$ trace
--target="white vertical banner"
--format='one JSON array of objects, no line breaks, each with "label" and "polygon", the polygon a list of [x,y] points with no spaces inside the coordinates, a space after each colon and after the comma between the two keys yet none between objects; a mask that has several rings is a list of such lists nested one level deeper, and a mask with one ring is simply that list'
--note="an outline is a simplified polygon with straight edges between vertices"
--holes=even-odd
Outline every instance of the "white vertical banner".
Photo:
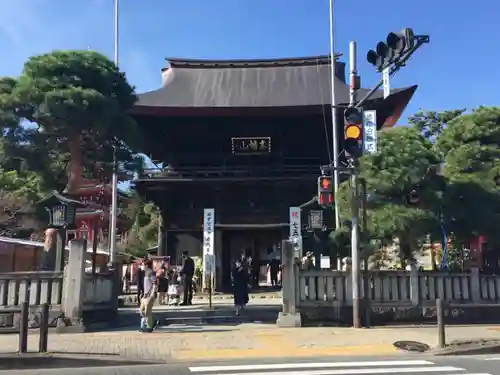
[{"label": "white vertical banner", "polygon": [[363,113],[363,152],[369,154],[377,152],[377,127],[376,110],[364,110]]},{"label": "white vertical banner", "polygon": [[298,207],[289,207],[289,224],[290,230],[289,239],[293,242],[298,244],[302,251],[302,247],[301,224],[301,209]]},{"label": "white vertical banner", "polygon": [[388,67],[384,69],[382,73],[383,87],[383,91],[384,99],[387,98],[390,94],[390,74],[389,67]]},{"label": "white vertical banner", "polygon": [[204,275],[212,274],[215,270],[215,255],[214,250],[215,232],[215,210],[212,208],[204,209],[203,234],[203,265]]}]

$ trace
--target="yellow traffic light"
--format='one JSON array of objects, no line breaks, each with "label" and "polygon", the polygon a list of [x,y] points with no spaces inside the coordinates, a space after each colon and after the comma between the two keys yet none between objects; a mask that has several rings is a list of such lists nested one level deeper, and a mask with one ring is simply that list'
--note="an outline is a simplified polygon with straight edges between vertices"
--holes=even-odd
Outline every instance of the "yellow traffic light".
[{"label": "yellow traffic light", "polygon": [[360,139],[361,135],[361,130],[359,125],[352,124],[345,126],[345,139],[353,139],[357,140]]}]

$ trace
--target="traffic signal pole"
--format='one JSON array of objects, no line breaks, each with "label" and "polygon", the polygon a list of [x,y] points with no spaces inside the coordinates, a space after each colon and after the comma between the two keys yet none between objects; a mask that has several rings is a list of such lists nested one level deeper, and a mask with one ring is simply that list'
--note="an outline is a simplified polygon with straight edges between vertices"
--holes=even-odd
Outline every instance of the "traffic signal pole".
[{"label": "traffic signal pole", "polygon": [[[358,171],[357,158],[351,158],[350,162],[351,172],[351,177],[352,197],[351,202],[352,216],[351,221],[352,225],[351,234],[351,253],[352,289],[353,311],[353,328],[361,328],[361,312],[360,289],[360,268],[359,245],[359,196]],[[355,41],[350,41],[350,54],[349,58],[350,64],[350,107],[356,106],[356,92],[358,84],[357,67],[357,46]]]}]

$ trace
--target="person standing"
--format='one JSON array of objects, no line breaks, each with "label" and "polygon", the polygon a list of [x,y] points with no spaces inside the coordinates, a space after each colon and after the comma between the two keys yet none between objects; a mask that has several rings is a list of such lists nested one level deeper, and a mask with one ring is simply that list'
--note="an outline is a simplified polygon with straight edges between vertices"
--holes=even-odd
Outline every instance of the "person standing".
[{"label": "person standing", "polygon": [[155,327],[155,323],[153,319],[153,309],[154,303],[156,299],[156,281],[157,279],[156,274],[153,269],[153,264],[152,260],[146,260],[144,263],[144,272],[143,287],[144,293],[141,299],[140,306],[140,313],[141,319],[140,332],[152,332]]},{"label": "person standing", "polygon": [[159,303],[161,304],[165,304],[166,300],[166,296],[168,289],[168,263],[166,258],[164,258],[161,264],[156,273],[157,280],[158,286],[158,293]]},{"label": "person standing", "polygon": [[272,287],[277,287],[278,285],[278,275],[280,266],[280,262],[275,258],[273,258],[269,263],[267,268],[270,275],[271,283]]},{"label": "person standing", "polygon": [[184,251],[182,257],[183,261],[182,262],[182,267],[180,271],[180,274],[182,278],[183,294],[183,301],[180,305],[192,305],[193,291],[193,277],[195,270],[195,264],[193,260],[189,255],[187,251]]},{"label": "person standing", "polygon": [[142,297],[143,297],[144,293],[144,272],[145,268],[144,261],[143,259],[137,269],[136,275],[137,295],[138,306],[139,305],[140,305]]},{"label": "person standing", "polygon": [[244,263],[240,260],[236,260],[232,272],[232,279],[233,289],[234,303],[236,310],[236,315],[239,315],[241,311],[246,305],[249,301],[248,284],[249,286],[249,274],[247,269]]}]

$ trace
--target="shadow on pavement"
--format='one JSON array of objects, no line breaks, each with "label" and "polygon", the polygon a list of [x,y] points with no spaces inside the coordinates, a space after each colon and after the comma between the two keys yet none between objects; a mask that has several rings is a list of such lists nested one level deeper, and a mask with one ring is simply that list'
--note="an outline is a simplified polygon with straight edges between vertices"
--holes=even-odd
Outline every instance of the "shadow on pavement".
[{"label": "shadow on pavement", "polygon": [[30,354],[20,355],[16,354],[4,355],[0,355],[0,370],[17,370],[40,369],[51,369],[93,367],[131,366],[143,366],[146,362],[138,361],[124,360],[115,355],[116,359],[112,358],[99,358],[86,356],[81,353],[66,353],[63,355],[48,355]]}]

